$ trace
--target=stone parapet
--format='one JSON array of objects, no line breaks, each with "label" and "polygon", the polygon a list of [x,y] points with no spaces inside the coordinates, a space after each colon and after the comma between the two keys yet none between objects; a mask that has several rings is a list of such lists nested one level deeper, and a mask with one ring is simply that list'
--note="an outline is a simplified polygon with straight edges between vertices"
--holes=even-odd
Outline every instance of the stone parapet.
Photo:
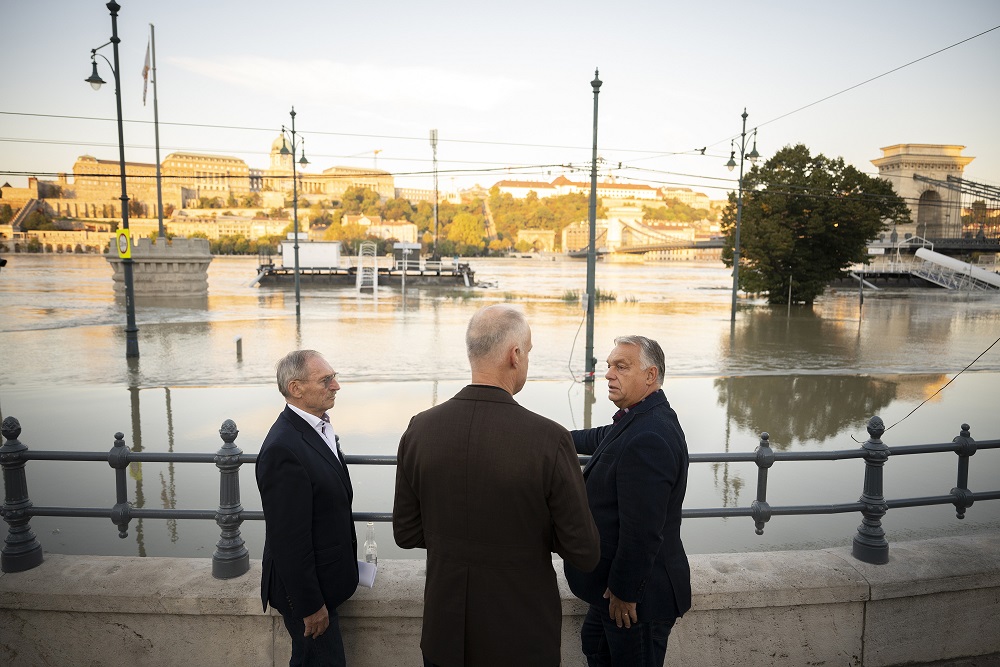
[{"label": "stone parapet", "polygon": [[[1000,534],[994,533],[893,544],[887,565],[867,565],[853,558],[849,547],[820,550],[691,556],[693,607],[676,625],[670,639],[666,664],[712,667],[827,664],[863,667],[886,667],[1000,653]],[[262,613],[259,594],[260,561],[252,561],[248,574],[227,581],[211,578],[211,559],[131,558],[47,554],[42,565],[26,572],[0,575],[0,664],[200,665],[205,664],[282,665],[288,662],[291,647],[279,615]],[[421,560],[382,561],[374,590],[362,588],[339,609],[349,664],[356,667],[418,666],[425,565]],[[556,560],[563,612],[562,642],[563,666],[583,666],[578,634],[586,606],[571,595]]]},{"label": "stone parapet", "polygon": [[[179,297],[206,296],[208,289],[207,269],[212,259],[208,240],[199,238],[175,238],[170,241],[154,243],[148,238],[139,238],[134,242],[132,250],[133,280],[136,299],[144,296]],[[112,247],[105,257],[113,269],[114,291],[116,296],[124,296],[124,277],[123,262]]]}]

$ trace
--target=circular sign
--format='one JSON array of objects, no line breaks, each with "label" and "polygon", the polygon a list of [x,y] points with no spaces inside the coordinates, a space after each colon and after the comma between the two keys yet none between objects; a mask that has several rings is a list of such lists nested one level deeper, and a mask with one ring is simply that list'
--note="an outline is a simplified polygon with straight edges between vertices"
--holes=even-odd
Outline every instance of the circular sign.
[{"label": "circular sign", "polygon": [[129,247],[129,243],[128,234],[120,233],[117,238],[118,238],[118,249],[120,254],[124,255],[128,253]]}]

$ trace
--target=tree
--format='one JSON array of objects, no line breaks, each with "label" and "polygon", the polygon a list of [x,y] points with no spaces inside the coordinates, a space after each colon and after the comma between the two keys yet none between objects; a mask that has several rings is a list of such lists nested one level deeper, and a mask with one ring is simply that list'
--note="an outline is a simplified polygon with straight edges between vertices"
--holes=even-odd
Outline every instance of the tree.
[{"label": "tree", "polygon": [[133,198],[129,200],[128,207],[130,217],[145,217],[145,211],[146,207],[144,203],[137,199]]},{"label": "tree", "polygon": [[49,216],[40,210],[35,210],[29,214],[22,224],[22,228],[26,231],[31,230],[53,230],[57,228]]},{"label": "tree", "polygon": [[[741,228],[739,287],[747,292],[765,294],[771,304],[787,303],[791,280],[793,301],[810,304],[822,293],[829,282],[841,275],[850,264],[867,261],[866,244],[884,229],[887,222],[905,223],[909,221],[909,210],[887,181],[866,175],[839,158],[831,159],[821,154],[812,157],[807,147],[800,144],[783,148],[763,165],[754,166],[744,177]],[[722,258],[728,267],[732,265],[737,203],[736,193],[730,193],[728,206],[723,215],[722,228],[727,236]]]},{"label": "tree", "polygon": [[371,215],[381,215],[381,202],[379,194],[373,190],[365,187],[357,187],[353,186],[347,188],[343,194],[341,203],[343,209],[346,214],[354,215],[358,214]]},{"label": "tree", "polygon": [[14,215],[13,209],[10,204],[0,204],[0,224],[7,224],[13,219]]},{"label": "tree", "polygon": [[448,227],[446,238],[458,245],[474,246],[478,250],[484,246],[483,240],[484,228],[481,220],[476,216],[466,212],[459,212],[454,218]]},{"label": "tree", "polygon": [[413,207],[409,201],[405,199],[392,199],[386,202],[384,209],[384,218],[387,220],[404,220],[412,221],[412,217],[415,213]]}]

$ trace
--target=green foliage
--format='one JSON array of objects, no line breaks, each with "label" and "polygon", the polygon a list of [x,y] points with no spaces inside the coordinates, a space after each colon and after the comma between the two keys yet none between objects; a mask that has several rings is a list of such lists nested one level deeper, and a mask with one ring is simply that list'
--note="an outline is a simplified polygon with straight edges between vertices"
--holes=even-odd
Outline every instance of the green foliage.
[{"label": "green foliage", "polygon": [[[578,193],[540,199],[533,192],[523,199],[515,199],[510,193],[500,193],[499,188],[495,186],[489,192],[489,203],[498,235],[516,239],[518,230],[527,229],[550,229],[559,232],[568,225],[583,220],[587,220],[589,216],[589,195]],[[599,200],[596,214],[598,218],[606,217],[606,212]]]},{"label": "green foliage", "polygon": [[197,208],[206,209],[212,209],[223,208],[224,202],[221,197],[211,197],[203,196],[198,199]]},{"label": "green foliage", "polygon": [[665,199],[665,205],[655,208],[643,206],[644,220],[688,222],[688,223],[706,220],[717,220],[717,212],[706,209],[695,208],[681,202],[675,198]]},{"label": "green foliage", "polygon": [[[216,240],[210,240],[210,250],[212,254],[223,255],[250,255],[257,254],[261,250],[271,249],[265,254],[274,254],[282,237],[264,237],[253,241],[242,235],[233,235],[231,236],[223,236]],[[204,235],[196,233],[191,235],[192,238],[200,237],[204,239]]]},{"label": "green foliage", "polygon": [[239,206],[243,208],[254,208],[262,206],[262,196],[258,193],[251,193],[240,197],[239,202]]},{"label": "green foliage", "polygon": [[412,217],[415,212],[413,207],[409,201],[404,199],[392,199],[386,202],[383,211],[383,218],[386,220],[403,220],[412,221]]},{"label": "green foliage", "polygon": [[[867,260],[866,246],[890,221],[909,222],[909,210],[887,181],[865,175],[839,158],[831,159],[819,154],[813,157],[802,144],[783,148],[764,164],[753,167],[744,177],[743,204],[740,234],[741,255],[739,285],[746,292],[767,294],[769,304],[787,303],[790,279],[793,302],[812,303],[830,281],[840,276],[849,265]],[[723,215],[722,228],[727,236],[722,260],[732,267],[736,217],[737,193],[729,193],[730,203]]]},{"label": "green foliage", "polygon": [[455,215],[452,221],[448,226],[446,238],[458,245],[465,245],[480,248],[485,245],[483,240],[484,234],[484,230],[482,218],[463,211]]},{"label": "green foliage", "polygon": [[15,214],[10,204],[0,204],[0,224],[9,224],[13,218]]},{"label": "green foliage", "polygon": [[[617,301],[617,297],[616,293],[598,288],[595,288],[595,303],[606,302],[612,302]],[[575,290],[565,290],[561,300],[568,302],[580,302],[583,292]],[[634,296],[626,298],[631,302],[635,302]]]},{"label": "green foliage", "polygon": [[33,230],[53,230],[57,229],[56,225],[48,215],[41,211],[35,210],[27,216],[22,225],[24,231]]},{"label": "green foliage", "polygon": [[377,192],[365,187],[355,187],[353,186],[346,189],[341,200],[341,205],[344,213],[351,215],[363,214],[366,215],[381,215],[382,210],[380,197]]}]

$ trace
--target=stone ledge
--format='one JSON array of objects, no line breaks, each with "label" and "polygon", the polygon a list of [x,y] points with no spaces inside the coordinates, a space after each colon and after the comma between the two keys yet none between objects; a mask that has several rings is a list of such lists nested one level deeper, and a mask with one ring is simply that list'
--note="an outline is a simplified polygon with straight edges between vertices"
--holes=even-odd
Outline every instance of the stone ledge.
[{"label": "stone ledge", "polygon": [[985,532],[977,535],[929,539],[921,541],[889,543],[889,563],[881,565],[868,564],[853,558],[850,547],[831,548],[823,551],[837,557],[858,573],[871,588],[870,600],[879,600],[976,589],[1000,588],[1000,533]]},{"label": "stone ledge", "polygon": [[[691,555],[693,610],[745,609],[856,602],[1000,587],[1000,534],[943,538],[890,545],[890,563],[873,566],[853,559],[849,547],[807,551]],[[46,554],[44,564],[26,572],[0,575],[0,608],[55,609],[66,611],[238,615],[259,613],[260,560],[251,560],[250,572],[232,580],[213,579],[210,559],[148,558]],[[345,615],[362,617],[381,616],[421,617],[425,570],[424,560],[383,560],[374,589],[360,588],[343,609]],[[554,560],[565,615],[582,614],[586,607],[571,594],[563,576],[561,560]]]},{"label": "stone ledge", "polygon": [[[876,567],[853,560],[849,548],[741,554],[691,555],[694,595],[692,610],[677,622],[670,639],[667,664],[694,664],[710,667],[828,664],[883,667],[994,654],[1000,650],[1000,533],[991,532],[965,537],[890,544],[890,563]],[[210,559],[111,557],[47,554],[43,565],[25,572],[0,576],[0,664],[100,664],[125,667],[130,665],[227,664],[237,655],[242,664],[279,665],[288,663],[289,643],[280,619],[274,612],[262,615],[259,597],[260,561],[252,561],[249,573],[229,581],[212,579]],[[361,589],[339,609],[349,662],[357,667],[402,667],[418,663],[425,566],[422,560],[388,560],[381,563],[376,589]],[[554,561],[564,609],[561,642],[564,667],[584,667],[578,633],[586,606],[571,595],[561,572],[561,562]]]}]

